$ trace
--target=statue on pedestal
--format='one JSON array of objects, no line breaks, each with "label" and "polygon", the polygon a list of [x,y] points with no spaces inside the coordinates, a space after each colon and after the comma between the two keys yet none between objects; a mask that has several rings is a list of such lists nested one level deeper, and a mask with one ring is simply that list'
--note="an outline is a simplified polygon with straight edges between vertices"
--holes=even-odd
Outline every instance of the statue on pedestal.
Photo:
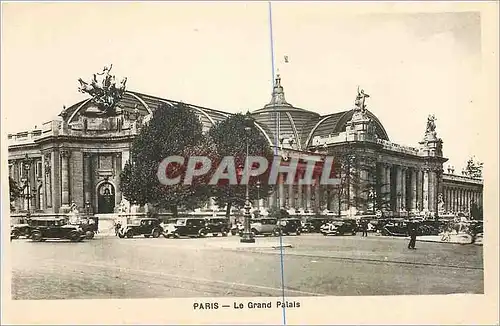
[{"label": "statue on pedestal", "polygon": [[366,103],[365,105],[366,98],[370,97],[369,95],[365,93],[363,89],[360,90],[358,86],[358,93],[355,102],[355,106],[354,113],[352,119],[353,120],[357,120],[366,119],[368,118],[366,114]]},{"label": "statue on pedestal", "polygon": [[115,76],[109,75],[113,65],[108,66],[110,67],[104,67],[102,73],[93,74],[93,76],[89,84],[81,79],[77,79],[80,84],[79,91],[83,93],[87,93],[92,96],[92,100],[97,106],[100,111],[99,115],[113,115],[115,106],[122,97],[125,92],[127,78],[125,78],[117,85],[115,80]]},{"label": "statue on pedestal", "polygon": [[365,102],[366,98],[371,97],[367,94],[365,94],[363,89],[360,90],[358,85],[358,93],[355,101],[356,109],[362,111],[360,112],[365,113],[366,107]]},{"label": "statue on pedestal", "polygon": [[436,128],[436,127],[435,123],[436,119],[434,115],[429,115],[428,117],[426,129],[426,134],[429,133],[434,133]]}]

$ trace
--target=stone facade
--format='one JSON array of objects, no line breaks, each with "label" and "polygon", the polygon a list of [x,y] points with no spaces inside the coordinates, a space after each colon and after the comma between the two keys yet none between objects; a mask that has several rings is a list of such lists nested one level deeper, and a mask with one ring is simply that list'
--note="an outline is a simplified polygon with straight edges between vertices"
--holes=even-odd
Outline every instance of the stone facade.
[{"label": "stone facade", "polygon": [[[473,202],[482,206],[482,181],[443,172],[443,164],[448,160],[443,157],[442,140],[436,136],[434,121],[430,118],[422,140],[417,147],[404,146],[391,142],[382,124],[374,114],[366,109],[364,92],[359,93],[354,108],[324,116],[292,105],[286,102],[280,77],[278,75],[270,103],[252,113],[256,126],[280,156],[298,158],[302,161],[323,160],[326,155],[347,154],[355,159],[344,173],[348,177],[339,187],[320,185],[317,179],[312,185],[287,185],[280,183],[276,192],[269,196],[255,201],[252,207],[261,209],[276,206],[302,213],[327,212],[344,215],[364,211],[383,210],[387,215],[405,216],[411,213],[468,212]],[[14,205],[19,212],[30,210],[36,212],[59,213],[68,211],[73,204],[81,208],[88,206],[96,213],[111,213],[126,204],[120,190],[120,172],[129,156],[131,142],[153,111],[162,105],[176,105],[174,101],[126,90],[117,102],[115,114],[102,116],[91,98],[63,110],[58,119],[44,124],[40,129],[9,135],[9,174],[19,185],[30,185],[24,189],[26,197],[17,199]],[[187,104],[199,117],[206,131],[215,123],[229,117],[229,113]],[[217,209],[211,200],[204,208],[208,210]]]}]

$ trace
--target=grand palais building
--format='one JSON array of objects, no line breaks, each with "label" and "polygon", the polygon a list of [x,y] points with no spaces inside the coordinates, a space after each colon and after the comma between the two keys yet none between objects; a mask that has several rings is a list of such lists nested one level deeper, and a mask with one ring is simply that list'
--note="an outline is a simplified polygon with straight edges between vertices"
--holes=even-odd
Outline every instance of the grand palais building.
[{"label": "grand palais building", "polygon": [[[97,76],[105,79],[100,85],[95,76],[91,83],[80,81],[83,91],[90,94],[89,98],[63,109],[58,119],[42,124],[40,128],[8,135],[9,174],[18,184],[24,186],[25,198],[19,198],[13,203],[16,212],[63,213],[68,211],[72,205],[80,208],[89,207],[97,214],[114,213],[128,205],[120,189],[120,173],[129,157],[131,142],[156,109],[163,105],[177,105],[175,101],[125,89],[125,80],[117,87],[107,68]],[[340,148],[349,148],[351,154],[373,163],[375,177],[382,186],[378,191],[388,202],[387,213],[392,216],[405,216],[410,213],[445,214],[462,212],[468,215],[472,202],[482,206],[483,181],[456,174],[450,169],[444,170],[443,165],[447,160],[443,154],[442,140],[436,134],[433,116],[428,118],[426,129],[422,128],[422,141],[413,147],[392,142],[381,121],[371,112],[366,110],[365,99],[369,96],[360,91],[352,109],[324,115],[292,105],[285,100],[284,92],[279,75],[275,81],[274,89],[269,103],[251,112],[256,126],[274,149],[283,157],[320,158]],[[333,192],[326,185],[279,185],[274,194],[255,201],[252,206],[262,210],[275,205],[299,213],[325,212],[347,214],[367,209],[367,201],[358,204],[338,196],[354,198],[357,188],[353,187],[344,193]],[[199,118],[205,131],[218,122],[230,117],[230,113],[195,105],[187,104]],[[107,100],[113,105],[113,114],[101,115],[98,106]],[[224,213],[224,207],[217,208],[212,200],[198,211]]]}]

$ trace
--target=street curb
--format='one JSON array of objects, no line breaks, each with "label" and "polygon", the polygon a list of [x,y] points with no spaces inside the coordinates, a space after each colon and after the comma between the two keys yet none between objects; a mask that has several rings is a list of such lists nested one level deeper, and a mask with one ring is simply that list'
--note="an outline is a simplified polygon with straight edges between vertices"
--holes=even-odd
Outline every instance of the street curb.
[{"label": "street curb", "polygon": [[[472,244],[469,242],[465,242],[447,241],[430,240],[424,239],[420,239],[417,237],[416,241],[421,242],[435,243],[448,244],[467,245]],[[474,243],[473,245],[483,246],[483,244],[481,243]],[[406,240],[410,240],[409,236],[408,238],[407,236]]]}]

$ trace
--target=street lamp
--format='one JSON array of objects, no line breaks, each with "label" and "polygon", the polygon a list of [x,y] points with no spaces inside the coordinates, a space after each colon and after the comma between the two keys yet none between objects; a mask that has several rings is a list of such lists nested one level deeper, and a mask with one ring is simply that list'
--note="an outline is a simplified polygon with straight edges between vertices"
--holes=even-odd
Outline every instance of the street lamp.
[{"label": "street lamp", "polygon": [[26,193],[24,196],[27,201],[27,214],[29,217],[31,213],[30,210],[30,198],[31,200],[30,191],[30,184],[29,180],[30,178],[31,160],[28,155],[29,154],[26,154],[24,160],[23,165],[25,173],[25,184],[24,188],[26,189]]},{"label": "street lamp", "polygon": [[249,188],[249,182],[250,178],[249,173],[248,159],[249,153],[249,133],[251,129],[250,124],[251,120],[248,115],[245,118],[245,132],[246,136],[245,138],[246,144],[245,173],[247,177],[245,188],[244,224],[244,230],[242,236],[240,240],[241,243],[255,243],[255,238],[251,231],[250,226],[250,211]]},{"label": "street lamp", "polygon": [[261,185],[260,180],[257,180],[256,186],[257,190],[257,209],[259,213],[260,216],[260,189]]}]

